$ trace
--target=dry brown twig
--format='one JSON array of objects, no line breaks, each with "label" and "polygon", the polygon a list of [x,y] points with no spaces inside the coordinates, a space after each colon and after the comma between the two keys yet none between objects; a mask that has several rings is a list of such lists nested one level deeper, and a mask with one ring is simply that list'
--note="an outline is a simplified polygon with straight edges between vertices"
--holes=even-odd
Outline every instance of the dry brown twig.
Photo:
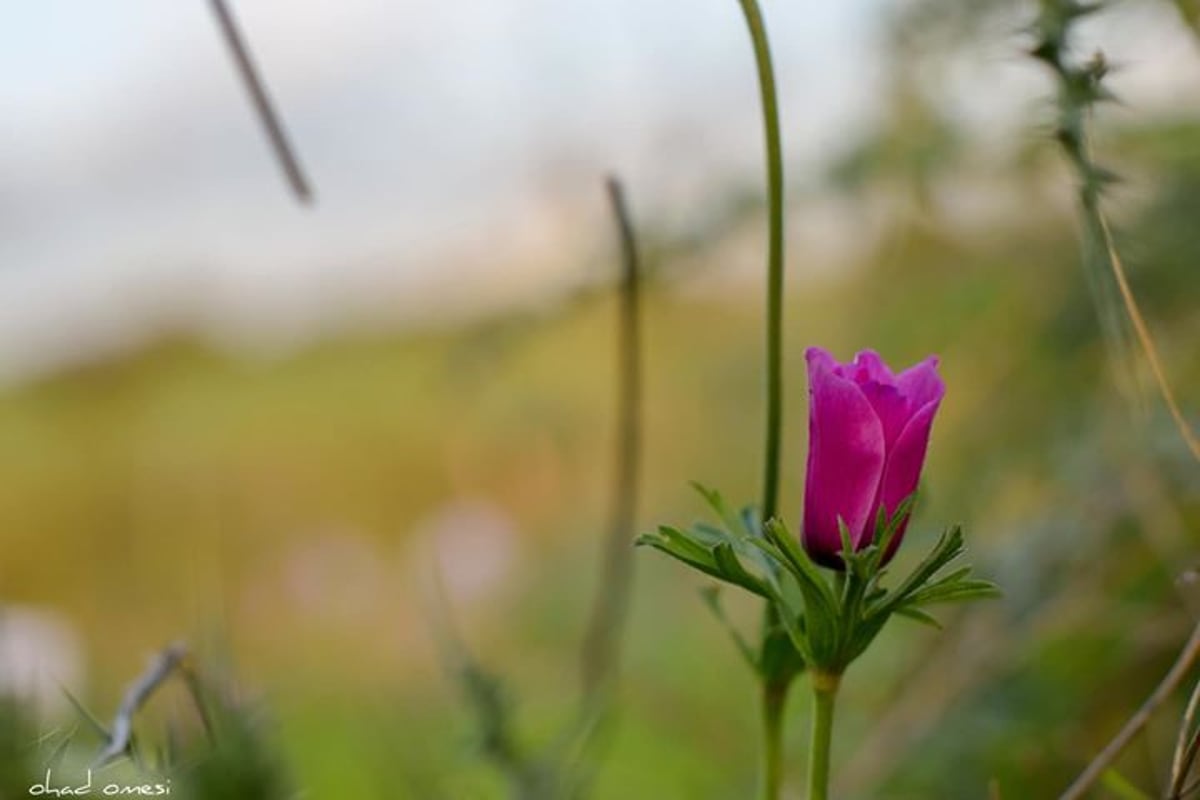
[{"label": "dry brown twig", "polygon": [[267,93],[265,85],[254,63],[247,45],[225,0],[210,0],[211,7],[223,37],[229,49],[239,76],[246,89],[278,162],[297,201],[303,205],[310,205],[314,200],[314,193],[279,117]]},{"label": "dry brown twig", "polygon": [[605,184],[619,238],[622,272],[619,290],[617,416],[616,456],[611,510],[598,586],[580,652],[580,690],[575,716],[548,748],[532,752],[517,742],[502,682],[475,658],[456,629],[440,567],[435,563],[429,601],[431,629],[443,661],[461,684],[467,701],[477,715],[482,751],[509,779],[514,796],[525,798],[576,797],[592,775],[589,753],[598,750],[610,708],[632,588],[634,529],[641,456],[642,344],[640,317],[642,266],[634,228],[621,183],[611,176]]},{"label": "dry brown twig", "polygon": [[1168,672],[1149,697],[1104,749],[1095,757],[1061,796],[1059,800],[1080,800],[1136,735],[1146,724],[1156,711],[1184,681],[1200,657],[1200,623],[1194,629],[1187,643]]},{"label": "dry brown twig", "polygon": [[1163,400],[1182,439],[1195,460],[1200,461],[1200,441],[1180,407],[1161,361],[1155,341],[1144,318],[1127,278],[1125,268],[1115,245],[1110,225],[1106,216],[1097,209],[1096,213],[1112,272],[1127,313]]},{"label": "dry brown twig", "polygon": [[115,716],[109,734],[109,740],[94,761],[95,766],[102,766],[128,752],[133,738],[133,718],[153,693],[173,674],[181,667],[189,652],[184,644],[176,643],[169,646],[156,656],[144,672],[127,690]]},{"label": "dry brown twig", "polygon": [[1185,789],[1185,782],[1190,774],[1198,753],[1200,753],[1200,730],[1196,726],[1197,713],[1200,712],[1200,681],[1193,689],[1180,724],[1177,741],[1172,763],[1171,779],[1167,796],[1169,800],[1179,800]]}]

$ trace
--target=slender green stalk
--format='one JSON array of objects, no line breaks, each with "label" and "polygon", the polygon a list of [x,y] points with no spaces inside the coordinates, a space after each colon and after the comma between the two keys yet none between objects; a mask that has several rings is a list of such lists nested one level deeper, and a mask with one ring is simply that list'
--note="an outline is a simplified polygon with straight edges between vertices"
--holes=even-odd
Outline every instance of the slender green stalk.
[{"label": "slender green stalk", "polygon": [[764,800],[774,800],[780,796],[783,772],[782,768],[783,720],[790,680],[783,684],[767,683],[763,685],[762,710],[763,733],[764,737],[760,796]]},{"label": "slender green stalk", "polygon": [[739,0],[751,35],[755,53],[763,110],[768,188],[769,223],[766,342],[767,346],[767,405],[762,513],[764,520],[772,518],[777,511],[782,415],[782,307],[784,260],[784,174],[777,93],[769,43],[763,18],[756,0]]},{"label": "slender green stalk", "polygon": [[812,732],[810,746],[809,775],[809,789],[808,800],[828,800],[828,789],[830,769],[830,759],[835,700],[841,676],[814,672],[812,678],[814,697],[814,706],[812,716]]},{"label": "slender green stalk", "polygon": [[[764,20],[757,0],[739,0],[752,40],[760,89],[764,130],[769,216],[767,269],[766,380],[766,410],[762,502],[762,520],[774,518],[777,510],[782,423],[782,336],[784,252],[784,173],[777,92],[770,47]],[[762,786],[763,800],[777,800],[781,781],[780,754],[783,728],[782,715],[788,688],[794,677],[793,671],[776,676],[763,673],[762,711],[765,732]],[[777,610],[769,602],[764,611],[764,641],[777,622]]]},{"label": "slender green stalk", "polygon": [[634,531],[642,436],[642,343],[640,316],[641,293],[640,284],[641,261],[634,228],[622,184],[616,177],[609,177],[606,186],[620,242],[622,269],[619,298],[619,323],[617,327],[618,372],[620,377],[616,395],[617,447],[609,531],[605,547],[605,561],[581,655],[583,705],[587,707],[601,701],[615,679],[621,636],[628,615],[633,569],[633,549],[630,545]]}]

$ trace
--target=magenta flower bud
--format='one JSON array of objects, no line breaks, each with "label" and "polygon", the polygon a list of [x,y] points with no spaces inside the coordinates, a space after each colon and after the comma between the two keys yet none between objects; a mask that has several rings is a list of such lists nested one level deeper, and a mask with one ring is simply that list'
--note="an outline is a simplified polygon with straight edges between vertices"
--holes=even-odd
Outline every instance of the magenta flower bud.
[{"label": "magenta flower bud", "polygon": [[[881,506],[889,519],[900,504],[916,490],[924,461],[933,420],[946,389],[936,370],[938,359],[932,356],[896,376],[874,351],[859,352],[852,363],[840,364],[825,350],[814,347],[807,349],[810,402],[810,432],[802,542],[807,553],[819,564],[839,569],[843,566],[839,553],[844,549],[838,519],[846,525],[855,551],[865,548],[873,539]],[[901,542],[908,520],[902,519],[881,562],[887,564]]]}]

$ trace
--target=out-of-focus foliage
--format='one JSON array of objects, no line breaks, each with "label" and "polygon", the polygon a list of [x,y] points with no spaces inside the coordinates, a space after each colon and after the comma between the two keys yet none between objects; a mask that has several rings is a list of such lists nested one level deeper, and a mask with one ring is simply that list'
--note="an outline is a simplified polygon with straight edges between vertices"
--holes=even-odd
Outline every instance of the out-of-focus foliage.
[{"label": "out-of-focus foliage", "polygon": [[0,696],[0,797],[6,798],[23,796],[35,778],[37,772],[33,757],[37,751],[36,729],[28,711],[12,698]]},{"label": "out-of-focus foliage", "polygon": [[1019,0],[907,0],[894,5],[888,27],[894,50],[906,56],[914,56],[922,52],[935,54],[950,49],[968,47],[977,42],[979,37],[987,35],[988,29],[999,18],[1018,19],[1020,14],[1030,14],[1036,4]]},{"label": "out-of-focus foliage", "polygon": [[[106,710],[147,649],[181,634],[219,625],[250,685],[266,687],[275,725],[232,730],[237,754],[274,788],[279,754],[311,797],[494,798],[504,789],[475,752],[471,721],[431,651],[419,584],[437,550],[474,649],[512,681],[521,741],[543,743],[560,727],[574,689],[580,623],[596,574],[612,439],[612,306],[596,295],[556,313],[493,320],[451,331],[338,338],[275,361],[227,356],[194,341],[168,340],[131,357],[11,388],[0,399],[0,582],[5,600],[55,606],[78,625],[90,655],[89,705]],[[977,570],[1004,587],[1005,599],[950,616],[942,634],[897,622],[848,674],[834,768],[842,797],[897,800],[983,796],[994,779],[1006,798],[1053,797],[1141,701],[1188,634],[1200,601],[1186,571],[1200,561],[1200,478],[1153,397],[1140,417],[1116,395],[1082,271],[1072,210],[1053,189],[1065,177],[1032,160],[998,174],[971,174],[967,142],[937,110],[928,85],[914,86],[845,168],[865,204],[883,187],[917,187],[870,236],[858,259],[835,277],[810,278],[818,266],[796,256],[788,312],[788,387],[783,513],[795,528],[802,489],[804,396],[802,344],[823,344],[844,357],[869,346],[902,363],[937,351],[949,390],[934,436],[910,550],[922,553],[942,525],[963,522]],[[618,717],[595,797],[743,798],[754,779],[758,721],[743,703],[753,684],[723,630],[700,613],[699,580],[659,558],[641,558]],[[646,297],[647,392],[644,525],[702,515],[686,479],[719,486],[736,501],[757,496],[761,401],[761,319],[758,286],[739,291],[670,269]],[[1104,153],[1136,191],[1117,188],[1119,243],[1185,409],[1200,408],[1199,260],[1200,122],[1183,116],[1101,131]],[[762,225],[737,189],[725,215],[679,242],[647,230],[663,267],[719,261],[727,244]],[[1179,708],[1169,706],[1118,764],[1122,774],[1153,793],[1172,744]],[[1013,3],[928,0],[925,30],[1013,12]],[[222,748],[191,771],[200,798],[235,791],[219,781],[245,776]],[[983,221],[959,222],[964,192],[999,197]],[[755,626],[758,607],[726,599],[734,624]],[[792,723],[787,748],[801,762],[805,726]],[[1,781],[23,771],[4,744]],[[0,714],[0,742],[24,739],[8,718]],[[807,711],[798,692],[792,719]]]},{"label": "out-of-focus foliage", "polygon": [[212,800],[242,798],[246,800],[287,800],[298,796],[275,748],[273,731],[251,712],[243,709],[225,709],[217,716],[212,740],[175,755],[170,770],[178,793],[189,800]]},{"label": "out-of-focus foliage", "polygon": [[[15,447],[0,454],[6,551],[3,584],[26,602],[53,602],[80,622],[95,655],[94,680],[111,697],[137,662],[128,656],[223,607],[236,655],[271,692],[281,741],[301,784],[317,795],[491,797],[499,786],[470,753],[470,722],[424,641],[415,575],[426,563],[412,536],[431,512],[462,497],[487,498],[515,521],[517,559],[485,603],[463,608],[473,642],[516,683],[523,738],[536,742],[562,722],[601,523],[610,429],[610,307],[595,301],[501,337],[485,328],[435,336],[334,342],[278,363],[248,364],[180,343],[11,392],[0,403],[0,428]],[[915,553],[937,525],[962,520],[979,570],[1005,587],[1005,600],[953,619],[943,635],[899,624],[847,678],[844,734],[834,755],[849,797],[968,796],[996,777],[1008,797],[1045,796],[1060,788],[1155,682],[1189,627],[1191,598],[1175,581],[1194,558],[1200,492],[1193,469],[1160,413],[1137,425],[1113,393],[1067,210],[1043,205],[984,234],[965,235],[938,223],[934,204],[918,227],[891,230],[860,270],[831,284],[803,283],[789,305],[789,411],[784,512],[794,521],[799,509],[803,406],[801,343],[820,342],[843,354],[872,345],[901,360],[939,351],[950,390],[931,448],[924,506],[912,529]],[[619,725],[596,796],[738,797],[752,781],[757,723],[739,702],[752,686],[724,632],[698,614],[697,581],[657,559],[641,559]],[[758,299],[676,292],[668,283],[648,297],[647,524],[701,513],[681,475],[721,484],[747,498],[755,495],[759,409]],[[1175,123],[1124,133],[1113,146],[1158,194],[1122,224],[1132,272],[1184,399],[1200,393],[1190,268],[1200,254],[1186,209],[1200,203],[1200,184],[1188,178],[1196,128]],[[1121,769],[1152,787],[1152,750],[1131,750]],[[753,626],[754,609],[732,604],[735,620]],[[802,726],[794,725],[789,751],[803,752]]]},{"label": "out-of-focus foliage", "polygon": [[[262,708],[233,701],[228,687],[210,690],[189,669],[176,672],[172,666],[164,683],[157,681],[131,719],[132,738],[119,753],[108,749],[116,724],[108,726],[72,695],[73,719],[65,716],[61,724],[38,731],[37,715],[13,698],[0,699],[0,797],[6,800],[37,795],[80,794],[154,796],[181,796],[190,800],[288,800],[298,795],[276,745],[277,737],[262,719]],[[157,696],[168,692],[172,681],[186,683],[187,709]]]}]

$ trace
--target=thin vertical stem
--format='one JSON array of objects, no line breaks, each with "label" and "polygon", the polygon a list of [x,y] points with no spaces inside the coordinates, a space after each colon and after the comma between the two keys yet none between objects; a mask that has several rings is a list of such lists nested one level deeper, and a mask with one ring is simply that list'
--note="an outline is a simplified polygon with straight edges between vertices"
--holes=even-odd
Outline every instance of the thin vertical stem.
[{"label": "thin vertical stem", "polygon": [[782,336],[784,255],[784,173],[777,93],[770,48],[764,21],[756,0],[739,0],[751,35],[755,53],[761,96],[765,136],[769,215],[766,342],[767,350],[767,406],[763,479],[762,513],[764,521],[774,517],[777,509],[782,417]]},{"label": "thin vertical stem", "polygon": [[313,192],[283,126],[251,57],[250,52],[227,5],[225,0],[210,0],[210,5],[224,39],[234,60],[239,76],[247,90],[257,115],[267,135],[268,140],[292,191],[299,203],[307,205],[313,201]]},{"label": "thin vertical stem", "polygon": [[[764,131],[769,216],[767,270],[766,379],[766,412],[762,496],[761,509],[764,522],[776,516],[777,509],[782,425],[782,385],[784,237],[784,174],[777,91],[769,41],[764,20],[757,0],[739,0],[752,41],[760,89]],[[763,800],[776,800],[779,795],[779,752],[782,735],[782,709],[787,689],[795,674],[790,672],[781,676],[763,675],[762,711],[764,722],[771,722],[765,729],[763,791]],[[769,601],[764,610],[764,637],[776,626],[778,610]]]},{"label": "thin vertical stem", "polygon": [[619,302],[617,415],[618,435],[611,517],[603,571],[600,577],[593,613],[581,654],[582,688],[585,705],[600,694],[612,677],[619,653],[619,637],[627,614],[632,574],[632,537],[636,508],[641,442],[641,404],[642,386],[640,304],[640,260],[635,236],[622,185],[614,176],[606,184],[621,247],[622,271]]},{"label": "thin vertical stem", "polygon": [[808,800],[828,800],[828,789],[835,700],[841,676],[813,672],[812,679],[814,702],[810,748]]},{"label": "thin vertical stem", "polygon": [[781,684],[767,683],[763,684],[762,711],[763,737],[762,766],[760,792],[761,800],[774,800],[780,796],[783,772],[782,765],[783,719],[787,696],[790,685],[790,680]]}]

